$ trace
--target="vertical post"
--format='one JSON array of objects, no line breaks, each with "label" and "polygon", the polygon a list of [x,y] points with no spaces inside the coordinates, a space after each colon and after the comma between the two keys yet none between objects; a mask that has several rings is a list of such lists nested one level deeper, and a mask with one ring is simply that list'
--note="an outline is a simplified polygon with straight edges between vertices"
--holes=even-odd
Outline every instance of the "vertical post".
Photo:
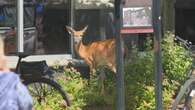
[{"label": "vertical post", "polygon": [[124,86],[124,64],[123,57],[122,46],[120,34],[121,26],[121,13],[122,9],[121,4],[121,0],[115,0],[115,23],[116,23],[115,25],[116,29],[115,33],[116,37],[115,39],[116,45],[116,62],[117,74],[116,72],[117,78],[117,110],[125,110],[125,99],[124,95],[125,97]]},{"label": "vertical post", "polygon": [[[75,0],[71,0],[71,4],[70,7],[71,5],[70,9],[71,7],[70,19],[71,19],[70,23],[71,27],[74,27],[74,20],[75,6],[74,8],[75,4]],[[71,44],[71,51],[72,57],[75,57],[74,48],[74,38],[71,34],[71,40],[70,38]]]},{"label": "vertical post", "polygon": [[161,42],[161,1],[159,0],[153,0],[153,11],[152,9],[153,17],[153,21],[154,37],[154,46],[155,62],[155,87],[156,101],[155,99],[156,103],[156,110],[162,110],[162,61],[161,48],[161,44],[160,46]]},{"label": "vertical post", "polygon": [[24,23],[23,19],[24,15],[23,17],[23,7],[24,9],[23,4],[23,0],[17,0],[17,40],[18,40],[17,44],[17,48],[18,52],[23,52],[24,51],[23,46],[24,41],[23,32],[24,28],[23,30],[23,23],[24,25],[23,21]]},{"label": "vertical post", "polygon": [[106,39],[106,34],[105,36],[106,32],[105,34],[104,20],[104,15],[105,17],[104,12],[105,10],[104,9],[100,9],[100,36],[101,38],[99,39],[104,40]]}]

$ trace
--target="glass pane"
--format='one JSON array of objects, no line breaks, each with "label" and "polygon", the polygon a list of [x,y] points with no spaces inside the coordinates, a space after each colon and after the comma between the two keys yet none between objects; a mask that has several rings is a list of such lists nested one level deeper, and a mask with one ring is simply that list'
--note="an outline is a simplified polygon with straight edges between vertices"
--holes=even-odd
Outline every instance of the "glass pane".
[{"label": "glass pane", "polygon": [[[35,50],[34,54],[69,54],[71,53],[70,42],[70,37],[68,33],[69,32],[65,32],[65,26],[69,24],[70,22],[70,8],[69,10],[70,5],[63,5],[65,4],[58,6],[60,5],[43,5],[39,4],[36,8],[36,25],[37,35],[35,43]],[[42,11],[38,10],[38,8],[43,10]]]},{"label": "glass pane", "polygon": [[16,26],[16,8],[15,7],[7,6],[3,6],[1,7],[0,8],[0,15],[2,19],[0,21],[0,27],[11,27]]},{"label": "glass pane", "polygon": [[[0,8],[0,27],[9,27],[7,28],[2,28],[2,32],[5,37],[4,39],[5,45],[5,54],[8,55],[14,55],[16,53],[17,45],[16,28],[17,20],[16,6],[12,5],[5,5],[1,7]],[[35,16],[34,11],[34,6],[30,5],[24,7],[24,25],[25,29],[24,40],[24,51],[32,52],[34,48],[31,48],[33,47],[28,45],[32,45],[32,40],[29,40],[33,38],[30,38],[29,35],[31,34],[27,34],[26,29],[27,28],[34,26],[34,20]],[[36,40],[34,39],[33,39],[34,42]],[[30,33],[32,33],[31,31]]]},{"label": "glass pane", "polygon": [[[12,6],[7,5],[0,7],[0,27],[16,27],[17,20],[16,16],[17,18],[17,15],[16,10],[17,10],[15,6]],[[24,9],[24,27],[29,27],[34,26],[34,10],[35,10],[33,6],[25,6]]]},{"label": "glass pane", "polygon": [[15,27],[11,27],[9,30],[5,31],[3,35],[4,35],[5,38],[4,39],[5,47],[4,45],[5,50],[5,54],[8,55],[12,55],[16,53],[17,45],[16,41],[17,42],[16,32]]},{"label": "glass pane", "polygon": [[24,31],[24,43],[23,41],[24,45],[24,52],[27,53],[31,54],[35,54],[36,50],[36,44],[37,32],[35,27],[30,27],[32,28],[25,28]]},{"label": "glass pane", "polygon": [[[24,7],[24,52],[26,52],[32,54],[70,54],[70,38],[68,33],[64,31],[65,25],[68,25],[70,21],[69,19],[69,15],[70,11],[68,7],[71,5],[65,5],[63,4],[55,6],[56,5],[51,5],[47,6],[42,4],[37,3],[35,4],[25,4]],[[4,5],[0,6],[0,22],[1,32],[5,37],[5,50],[7,55],[13,55],[13,53],[16,53],[17,45],[16,29],[15,31],[17,20],[16,6],[12,4],[9,5]]]},{"label": "glass pane", "polygon": [[[85,43],[89,43],[94,41],[106,39],[114,37],[114,31],[113,16],[113,10],[109,9],[80,9],[82,10],[77,10],[75,14],[75,20],[76,18],[75,26],[76,30],[80,30],[81,29],[87,25],[88,25],[88,28],[84,36],[84,41]],[[95,19],[95,23],[94,21]]]},{"label": "glass pane", "polygon": [[30,27],[34,26],[35,22],[35,7],[33,6],[25,6],[24,9],[24,27]]}]

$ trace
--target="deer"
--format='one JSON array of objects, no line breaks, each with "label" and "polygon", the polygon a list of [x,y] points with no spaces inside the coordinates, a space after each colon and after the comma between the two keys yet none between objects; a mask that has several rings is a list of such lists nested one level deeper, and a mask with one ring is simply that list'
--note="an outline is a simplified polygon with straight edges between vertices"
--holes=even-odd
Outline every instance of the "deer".
[{"label": "deer", "polygon": [[[88,26],[86,26],[82,29],[80,30],[76,30],[71,27],[67,26],[66,25],[66,29],[74,38],[74,47],[76,51],[76,52],[86,63],[89,67],[89,80],[90,78],[94,72],[95,69],[96,71],[98,67],[106,66],[109,69],[114,73],[116,73],[115,51],[115,47],[116,45],[115,40],[114,38],[100,41],[96,41],[89,44],[84,44],[82,40],[86,31],[88,28]],[[104,73],[103,78],[104,80],[105,75]]]}]

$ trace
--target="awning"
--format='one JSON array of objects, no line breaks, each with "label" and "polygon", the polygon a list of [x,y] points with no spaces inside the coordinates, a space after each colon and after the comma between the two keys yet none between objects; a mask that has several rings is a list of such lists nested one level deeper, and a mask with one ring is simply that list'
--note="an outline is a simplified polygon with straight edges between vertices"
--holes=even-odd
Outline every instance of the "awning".
[{"label": "awning", "polygon": [[152,6],[152,0],[126,0],[126,2],[124,6],[125,7],[139,7],[148,6]]}]

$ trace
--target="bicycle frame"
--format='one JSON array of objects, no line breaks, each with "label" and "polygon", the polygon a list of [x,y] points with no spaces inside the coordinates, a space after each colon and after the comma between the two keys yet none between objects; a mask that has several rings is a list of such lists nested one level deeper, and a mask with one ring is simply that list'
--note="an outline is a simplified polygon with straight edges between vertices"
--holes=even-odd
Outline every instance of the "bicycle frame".
[{"label": "bicycle frame", "polygon": [[18,52],[16,53],[18,57],[18,60],[16,65],[15,72],[18,74],[20,74],[19,67],[22,59],[29,56],[31,54],[27,54],[22,52]]},{"label": "bicycle frame", "polygon": [[17,63],[15,71],[18,75],[19,73],[19,66],[22,59],[23,58],[19,57]]},{"label": "bicycle frame", "polygon": [[[190,85],[194,82],[195,82],[195,77],[193,76],[191,77],[187,80],[185,82],[183,86],[181,86],[179,93],[176,98],[173,104],[172,105],[172,110],[176,110],[177,106],[182,98],[186,93]],[[192,71],[191,70],[191,72],[192,72]]]},{"label": "bicycle frame", "polygon": [[[49,90],[47,90],[49,92],[52,87],[53,89],[54,90],[62,96],[62,100],[65,100],[62,102],[68,106],[72,105],[71,104],[71,103],[66,92],[63,89],[61,85],[57,83],[58,82],[54,80],[53,72],[49,70],[45,72],[48,74],[40,75],[36,76],[36,74],[29,73],[28,75],[26,74],[21,73],[20,69],[23,69],[19,67],[21,66],[20,64],[22,63],[22,59],[30,55],[28,54],[27,54],[19,52],[18,54],[17,52],[18,58],[19,56],[17,63],[15,71],[15,73],[20,75],[20,77],[22,80],[22,81],[27,87],[29,89],[28,87],[29,85],[35,87],[34,89],[37,93],[36,92],[37,97],[42,100],[44,96],[43,97],[40,93],[44,94],[45,96],[46,92],[46,89],[48,88]],[[41,89],[43,90],[38,90]],[[36,100],[39,101],[38,99]]]}]

